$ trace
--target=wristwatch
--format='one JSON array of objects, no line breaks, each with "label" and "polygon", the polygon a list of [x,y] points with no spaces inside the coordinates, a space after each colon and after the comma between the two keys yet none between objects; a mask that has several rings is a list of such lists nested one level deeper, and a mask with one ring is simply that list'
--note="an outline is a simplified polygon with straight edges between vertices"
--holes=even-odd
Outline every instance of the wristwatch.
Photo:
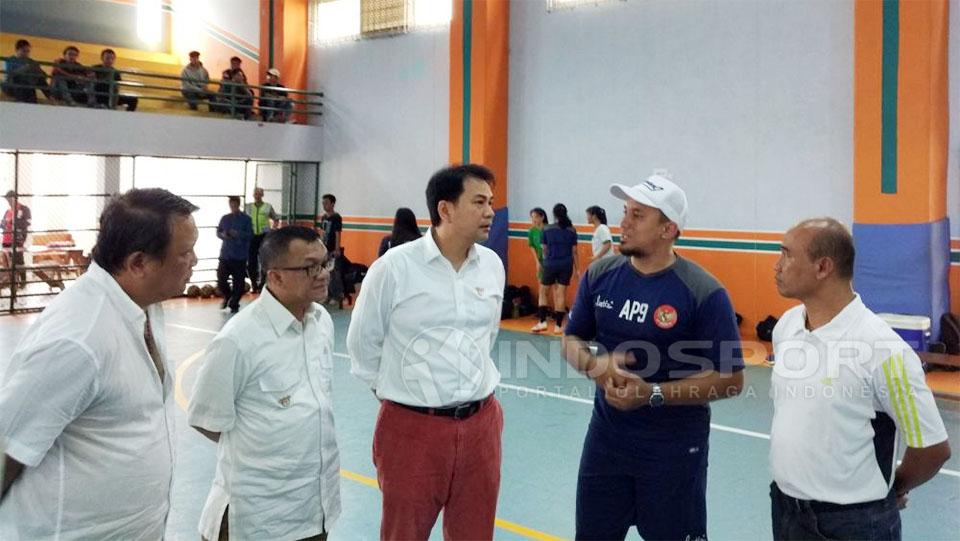
[{"label": "wristwatch", "polygon": [[653,408],[659,407],[663,405],[665,401],[661,386],[658,384],[653,384],[651,390],[651,394],[649,400],[649,406]]}]

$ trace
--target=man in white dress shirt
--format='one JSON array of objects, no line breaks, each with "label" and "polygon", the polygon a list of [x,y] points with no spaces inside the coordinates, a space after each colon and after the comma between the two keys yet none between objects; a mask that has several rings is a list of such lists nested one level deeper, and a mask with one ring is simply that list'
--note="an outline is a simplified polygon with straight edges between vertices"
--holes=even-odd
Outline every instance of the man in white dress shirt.
[{"label": "man in white dress shirt", "polygon": [[356,304],[346,340],[354,375],[370,386],[382,404],[373,440],[373,455],[383,499],[381,539],[427,540],[441,510],[445,539],[492,539],[500,478],[502,411],[493,393],[500,377],[490,355],[498,331],[505,277],[503,263],[494,251],[475,243],[487,240],[494,217],[491,170],[475,164],[446,167],[431,177],[425,194],[433,228],[426,235],[389,251],[371,266]]},{"label": "man in white dress shirt", "polygon": [[[774,404],[770,453],[773,539],[781,540],[822,539],[900,540],[902,532],[898,508],[906,505],[907,493],[933,477],[951,454],[945,428],[916,353],[882,320],[869,310],[852,288],[855,251],[852,236],[842,224],[831,218],[805,220],[786,233],[775,269],[777,287],[781,295],[804,303],[785,312],[772,333],[775,359],[771,390]],[[907,447],[901,465],[896,465],[902,442]]]},{"label": "man in white dress shirt", "polygon": [[334,327],[331,317],[320,304],[326,298],[332,261],[314,229],[290,226],[268,232],[259,251],[266,278],[266,287],[258,298],[225,325],[206,352],[188,412],[189,423],[214,442],[218,442],[216,476],[201,517],[199,531],[204,539],[300,539],[323,540],[340,513],[338,448],[335,440],[331,392]]},{"label": "man in white dress shirt", "polygon": [[161,301],[182,294],[197,259],[193,249],[198,235],[192,214],[198,207],[162,189],[133,189],[109,203],[100,218],[100,229],[89,270],[50,304],[23,337],[0,378],[0,441],[6,440],[5,471],[0,504],[0,539],[160,539],[164,536],[175,459],[173,379],[166,352]]}]

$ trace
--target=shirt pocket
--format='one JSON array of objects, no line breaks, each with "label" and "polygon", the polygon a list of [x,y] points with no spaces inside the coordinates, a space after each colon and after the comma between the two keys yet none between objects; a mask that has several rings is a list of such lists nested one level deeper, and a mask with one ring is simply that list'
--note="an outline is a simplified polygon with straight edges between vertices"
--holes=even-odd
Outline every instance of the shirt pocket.
[{"label": "shirt pocket", "polygon": [[333,375],[333,353],[328,346],[322,346],[319,357],[317,361],[319,368],[319,380],[321,391],[329,397]]},{"label": "shirt pocket", "polygon": [[475,288],[471,291],[472,296],[468,311],[469,317],[468,324],[472,327],[481,329],[490,326],[494,320],[499,322],[502,309],[503,293],[499,289],[495,287],[489,287]]},{"label": "shirt pocket", "polygon": [[301,378],[299,373],[292,372],[274,371],[261,376],[258,382],[259,387],[267,401],[271,403],[276,407],[282,409],[289,408],[294,405],[297,391],[300,386]]}]

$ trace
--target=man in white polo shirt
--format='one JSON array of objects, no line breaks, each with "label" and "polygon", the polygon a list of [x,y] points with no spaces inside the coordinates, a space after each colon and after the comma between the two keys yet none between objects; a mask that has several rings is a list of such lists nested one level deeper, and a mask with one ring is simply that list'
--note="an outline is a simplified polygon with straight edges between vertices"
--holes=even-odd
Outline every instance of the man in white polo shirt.
[{"label": "man in white polo shirt", "polygon": [[[844,226],[832,218],[805,220],[786,233],[775,269],[779,294],[803,302],[785,313],[772,332],[775,357],[771,391],[774,404],[770,454],[773,537],[778,540],[821,539],[900,539],[899,508],[905,507],[908,492],[933,477],[951,454],[945,429],[916,354],[893,330],[865,306],[851,286],[855,251],[852,237]],[[901,442],[907,446],[901,466],[895,465]]]},{"label": "man in white polo shirt", "polygon": [[290,226],[268,232],[259,251],[267,281],[261,296],[228,322],[209,346],[188,411],[188,422],[219,446],[216,476],[202,514],[198,531],[206,540],[302,539],[323,540],[340,513],[339,464],[331,399],[334,326],[331,317],[319,303],[326,299],[332,260],[314,229]]},{"label": "man in white polo shirt", "polygon": [[164,535],[175,459],[173,379],[166,352],[161,301],[182,294],[197,261],[193,248],[198,235],[192,214],[198,207],[162,189],[134,189],[110,202],[101,216],[99,233],[89,270],[55,299],[24,335],[0,379],[0,441],[6,440],[5,472],[0,505],[0,539],[161,539]]},{"label": "man in white polo shirt", "polygon": [[491,170],[479,165],[468,164],[443,168],[432,176],[425,193],[433,227],[424,237],[389,250],[370,267],[353,313],[347,339],[353,374],[367,384],[382,402],[373,442],[373,456],[383,497],[381,539],[427,540],[440,511],[444,511],[443,527],[445,539],[492,539],[500,478],[502,411],[493,393],[500,379],[490,353],[498,333],[505,278],[503,262],[491,249],[475,244],[487,239],[494,218]]}]

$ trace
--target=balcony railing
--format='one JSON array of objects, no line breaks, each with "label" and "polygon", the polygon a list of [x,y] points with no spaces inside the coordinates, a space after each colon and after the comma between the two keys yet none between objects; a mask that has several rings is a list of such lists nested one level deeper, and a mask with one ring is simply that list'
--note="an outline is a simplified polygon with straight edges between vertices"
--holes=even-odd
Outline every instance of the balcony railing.
[{"label": "balcony railing", "polygon": [[[207,101],[211,111],[226,114],[234,118],[249,118],[257,114],[264,118],[287,120],[322,115],[323,93],[291,88],[265,85],[251,85],[230,80],[211,80],[208,84],[220,84],[219,90],[193,91],[182,86],[184,82],[193,83],[197,82],[177,76],[130,68],[125,69],[87,66],[77,64],[48,62],[32,60],[11,73],[7,68],[9,60],[20,61],[15,57],[0,57],[4,63],[2,88],[4,96],[19,101],[37,102],[36,93],[40,92],[52,103],[58,103],[114,109],[126,102],[125,98],[157,102],[158,106],[150,109],[162,111],[167,104],[190,106],[191,102]],[[63,75],[48,74],[41,65],[67,72]],[[195,92],[197,100],[188,100],[183,92]],[[113,74],[120,74],[122,80],[116,81]],[[287,95],[269,95],[281,92]]]}]

